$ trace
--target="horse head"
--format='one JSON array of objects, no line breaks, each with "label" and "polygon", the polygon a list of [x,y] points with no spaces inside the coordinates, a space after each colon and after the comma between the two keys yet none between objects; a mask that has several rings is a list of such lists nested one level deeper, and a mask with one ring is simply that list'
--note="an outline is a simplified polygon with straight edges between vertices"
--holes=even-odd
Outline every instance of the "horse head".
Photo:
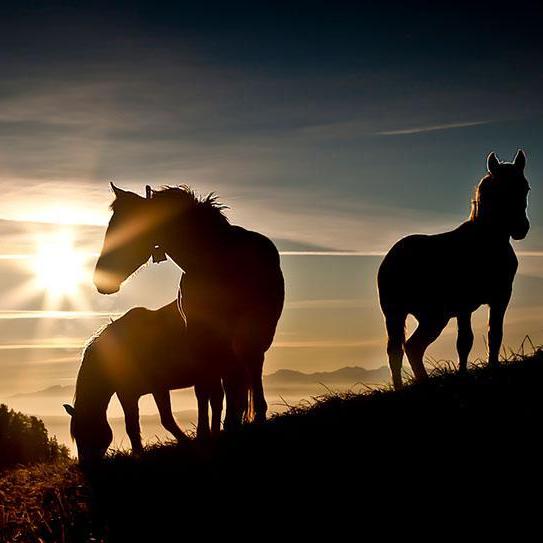
[{"label": "horse head", "polygon": [[198,248],[205,253],[205,243],[210,239],[219,239],[218,232],[223,232],[228,220],[222,212],[225,208],[213,193],[201,198],[188,186],[166,187],[156,191],[147,186],[145,198],[110,184],[116,198],[111,206],[113,213],[106,231],[103,247],[95,269],[94,283],[100,293],[109,294],[117,292],[123,282],[152,256],[155,263],[166,258],[163,246],[173,247],[177,250],[184,249],[184,254],[196,253]]},{"label": "horse head", "polygon": [[111,206],[113,213],[107,228],[101,253],[96,265],[94,275],[94,283],[98,291],[103,294],[111,294],[118,291],[123,281],[149,260],[150,257],[156,255],[157,247],[155,239],[160,221],[158,214],[154,212],[156,208],[151,197],[151,190],[147,187],[147,198],[142,197],[135,193],[121,189],[111,183],[111,187],[115,195],[115,199]]},{"label": "horse head", "polygon": [[516,240],[524,239],[529,231],[530,224],[526,213],[527,207],[527,198],[530,187],[524,175],[526,160],[524,152],[519,149],[513,162],[502,162],[491,152],[487,159],[487,167],[488,173],[481,181],[477,189],[472,218],[502,232]]},{"label": "horse head", "polygon": [[80,464],[89,466],[102,459],[111,443],[113,438],[112,430],[107,421],[106,412],[104,408],[103,412],[95,412],[91,410],[76,408],[68,404],[64,404],[65,411],[71,416],[70,431],[72,437],[76,442]]}]

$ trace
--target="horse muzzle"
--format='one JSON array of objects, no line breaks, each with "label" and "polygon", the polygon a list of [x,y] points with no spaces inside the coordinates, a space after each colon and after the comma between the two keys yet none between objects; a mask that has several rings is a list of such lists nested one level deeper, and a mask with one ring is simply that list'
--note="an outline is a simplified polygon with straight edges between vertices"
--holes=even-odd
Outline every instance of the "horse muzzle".
[{"label": "horse muzzle", "polygon": [[516,228],[511,231],[511,236],[513,240],[520,240],[524,239],[527,235],[530,227],[530,223],[527,219],[526,220],[520,227]]},{"label": "horse muzzle", "polygon": [[93,282],[97,290],[100,294],[113,294],[119,291],[121,283],[120,279],[117,279],[116,275],[98,268],[96,268],[94,274]]},{"label": "horse muzzle", "polygon": [[95,449],[88,449],[86,448],[82,450],[78,450],[78,462],[81,467],[85,469],[91,469],[101,463],[108,449],[99,448]]},{"label": "horse muzzle", "polygon": [[117,293],[120,289],[119,287],[107,287],[99,286],[95,284],[97,290],[99,294],[108,295]]}]

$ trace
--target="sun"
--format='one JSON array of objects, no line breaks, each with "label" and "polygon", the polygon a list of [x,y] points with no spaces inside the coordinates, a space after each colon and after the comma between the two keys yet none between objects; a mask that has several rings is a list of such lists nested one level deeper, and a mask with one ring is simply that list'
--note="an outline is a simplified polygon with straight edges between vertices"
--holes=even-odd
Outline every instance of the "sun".
[{"label": "sun", "polygon": [[88,256],[75,247],[73,233],[68,230],[61,230],[56,232],[41,236],[37,240],[36,252],[32,260],[31,265],[34,275],[34,282],[37,289],[45,292],[50,301],[57,304],[66,299],[76,302],[80,295],[80,287],[89,281],[89,272],[87,266]]},{"label": "sun", "polygon": [[91,262],[96,259],[96,254],[90,250],[89,246],[79,241],[73,226],[61,225],[54,226],[44,225],[40,233],[32,232],[35,246],[34,251],[21,256],[17,262],[26,279],[4,294],[5,304],[23,305],[35,302],[39,294],[42,301],[42,309],[55,311],[67,309],[74,310],[91,310],[88,302],[89,286],[93,283]]}]

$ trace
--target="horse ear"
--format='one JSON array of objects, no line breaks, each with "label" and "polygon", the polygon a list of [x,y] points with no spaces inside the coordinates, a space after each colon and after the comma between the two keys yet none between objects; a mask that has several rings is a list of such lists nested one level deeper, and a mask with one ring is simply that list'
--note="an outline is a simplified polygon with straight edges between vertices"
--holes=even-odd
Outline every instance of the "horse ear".
[{"label": "horse ear", "polygon": [[497,170],[499,166],[499,161],[495,153],[491,152],[488,156],[487,161],[487,168],[488,172],[492,174],[496,173]]},{"label": "horse ear", "polygon": [[75,408],[69,404],[63,404],[63,406],[68,414],[73,417],[75,414]]},{"label": "horse ear", "polygon": [[152,196],[152,189],[150,185],[146,185],[145,188],[146,199],[150,199]]},{"label": "horse ear", "polygon": [[115,186],[113,182],[110,182],[110,185],[111,189],[116,197],[118,198],[122,196],[128,192],[124,190],[116,186]]},{"label": "horse ear", "polygon": [[522,171],[524,170],[526,163],[526,158],[525,154],[522,149],[519,149],[514,159],[513,163],[516,167]]}]

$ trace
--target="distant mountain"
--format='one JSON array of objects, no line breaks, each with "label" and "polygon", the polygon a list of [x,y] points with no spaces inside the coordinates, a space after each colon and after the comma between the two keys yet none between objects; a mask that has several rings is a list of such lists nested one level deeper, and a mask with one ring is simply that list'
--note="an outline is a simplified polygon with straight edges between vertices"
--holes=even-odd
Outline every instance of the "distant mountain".
[{"label": "distant mountain", "polygon": [[389,378],[389,369],[385,366],[375,369],[368,369],[356,366],[341,368],[335,371],[325,372],[305,373],[294,370],[283,369],[269,375],[264,375],[264,383],[267,385],[296,385],[327,384],[343,384],[352,385],[358,383],[363,383],[374,384],[388,382]]},{"label": "distant mountain", "polygon": [[10,398],[43,398],[60,397],[73,396],[75,389],[73,385],[55,385],[50,387],[36,391],[32,392],[24,393],[20,393],[10,396]]},{"label": "distant mountain", "polygon": [[[68,427],[67,422],[70,418],[66,415],[48,415],[41,417],[48,428],[56,428],[57,425],[62,425]],[[191,423],[197,419],[197,410],[193,409],[186,409],[172,413],[179,423]],[[140,416],[140,420],[141,424],[152,425],[160,425],[160,416],[157,414],[145,414]],[[121,415],[108,418],[110,424],[115,425],[117,424],[123,426],[124,424],[124,416]]]},{"label": "distant mountain", "polygon": [[[353,385],[359,383],[376,384],[388,382],[389,378],[389,369],[385,366],[375,369],[368,369],[356,366],[341,368],[335,371],[325,372],[304,373],[296,370],[282,369],[268,375],[264,375],[264,384],[268,386],[281,387],[279,386],[300,385],[336,384],[349,385]],[[32,392],[15,394],[9,398],[64,398],[73,396],[75,390],[73,385],[55,385],[44,389]]]}]

